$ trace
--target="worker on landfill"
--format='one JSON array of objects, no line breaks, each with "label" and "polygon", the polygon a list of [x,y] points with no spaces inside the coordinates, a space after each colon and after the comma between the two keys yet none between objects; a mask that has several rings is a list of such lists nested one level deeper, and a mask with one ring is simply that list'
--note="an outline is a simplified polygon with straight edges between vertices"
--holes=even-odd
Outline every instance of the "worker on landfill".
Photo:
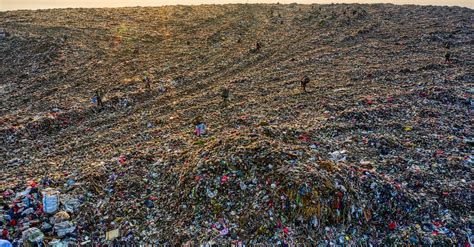
[{"label": "worker on landfill", "polygon": [[151,80],[148,74],[148,73],[145,72],[142,81],[143,79],[143,81],[145,85],[145,87],[148,92],[151,91]]},{"label": "worker on landfill", "polygon": [[95,102],[96,102],[98,107],[101,108],[102,108],[103,104],[103,96],[104,96],[102,91],[99,88],[97,91],[96,89],[94,96]]},{"label": "worker on landfill", "polygon": [[255,50],[256,52],[260,52],[261,50],[261,46],[260,42],[257,41],[256,44]]},{"label": "worker on landfill", "polygon": [[226,103],[227,103],[230,93],[230,90],[227,88],[223,88],[221,93],[221,97],[222,97],[224,105]]},{"label": "worker on landfill", "polygon": [[446,63],[450,63],[452,62],[451,57],[451,55],[449,51],[450,49],[451,44],[448,42],[445,43],[445,48],[447,51],[445,54],[445,61]]},{"label": "worker on landfill", "polygon": [[450,51],[446,52],[445,57],[445,62],[449,64],[452,63],[451,56],[450,52],[448,52]]},{"label": "worker on landfill", "polygon": [[301,87],[303,91],[303,92],[307,92],[306,89],[307,84],[310,82],[310,78],[308,76],[304,76],[301,81]]},{"label": "worker on landfill", "polygon": [[195,129],[195,135],[199,137],[200,136],[205,134],[205,126],[203,118],[200,116],[199,116],[194,119]]}]

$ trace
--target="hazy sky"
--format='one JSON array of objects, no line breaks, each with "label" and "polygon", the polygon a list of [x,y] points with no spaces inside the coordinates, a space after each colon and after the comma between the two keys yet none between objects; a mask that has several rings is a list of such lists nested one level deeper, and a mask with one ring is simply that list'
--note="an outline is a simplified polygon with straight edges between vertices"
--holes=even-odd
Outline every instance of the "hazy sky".
[{"label": "hazy sky", "polygon": [[472,8],[474,8],[474,0],[0,0],[0,11],[8,10],[23,9],[57,8],[78,7],[112,7],[135,6],[151,6],[170,5],[181,4],[185,5],[192,4],[213,4],[236,3],[274,3],[278,2],[283,3],[290,3],[294,2],[307,4],[312,3],[382,3],[409,4],[436,5],[462,6]]}]

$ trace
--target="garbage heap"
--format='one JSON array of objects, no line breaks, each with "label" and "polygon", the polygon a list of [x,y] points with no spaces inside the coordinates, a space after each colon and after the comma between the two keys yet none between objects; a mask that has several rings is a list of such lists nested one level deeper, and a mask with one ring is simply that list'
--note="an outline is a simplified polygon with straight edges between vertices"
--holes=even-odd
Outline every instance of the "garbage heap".
[{"label": "garbage heap", "polygon": [[23,246],[34,246],[37,244],[48,243],[53,246],[62,242],[63,244],[74,243],[76,239],[72,237],[77,230],[76,225],[71,218],[77,211],[81,203],[79,198],[74,198],[67,195],[61,195],[60,192],[48,187],[51,181],[45,181],[41,180],[41,185],[33,181],[28,182],[26,189],[17,193],[12,190],[5,190],[2,194],[2,198],[1,202],[3,206],[2,211],[3,218],[0,222],[2,227],[2,239],[7,240],[14,239],[13,244],[23,244]]},{"label": "garbage heap", "polygon": [[[294,146],[284,144],[264,134],[269,128],[262,128],[252,136],[238,136],[212,142],[196,152],[191,153],[186,162],[193,165],[176,168],[180,178],[176,192],[182,194],[185,199],[180,201],[177,212],[183,223],[182,235],[190,237],[204,233],[208,240],[227,242],[250,239],[255,243],[266,242],[277,244],[300,242],[300,243],[321,242],[325,239],[336,239],[341,245],[358,235],[358,243],[363,243],[376,234],[384,235],[383,241],[390,239],[390,231],[396,229],[391,225],[406,222],[408,213],[416,210],[415,201],[393,183],[387,181],[368,167],[352,166],[341,161],[323,160],[315,160],[311,156],[312,151],[310,147],[294,149]],[[372,230],[376,224],[379,229],[378,234]]]},{"label": "garbage heap", "polygon": [[[305,244],[369,246],[389,245],[466,246],[472,244],[472,193],[473,153],[472,110],[474,105],[472,64],[473,54],[472,9],[456,7],[374,5],[273,5],[173,6],[157,8],[82,9],[0,12],[0,24],[11,34],[0,40],[1,79],[0,100],[0,210],[1,245],[6,242],[29,246],[42,244],[54,246],[77,245],[129,244],[208,245]],[[303,91],[300,82],[306,75],[311,80]],[[153,83],[147,86],[141,78],[149,73]],[[97,99],[100,91],[106,92],[101,106]],[[451,53],[450,61],[444,60],[447,52]]]}]

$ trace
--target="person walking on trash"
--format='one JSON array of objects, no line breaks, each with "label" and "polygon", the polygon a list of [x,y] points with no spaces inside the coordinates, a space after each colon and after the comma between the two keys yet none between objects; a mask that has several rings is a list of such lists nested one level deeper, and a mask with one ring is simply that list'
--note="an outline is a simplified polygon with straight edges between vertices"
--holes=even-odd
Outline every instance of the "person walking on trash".
[{"label": "person walking on trash", "polygon": [[96,105],[100,108],[102,108],[103,104],[103,97],[104,95],[100,89],[97,89],[94,94],[93,99],[92,97],[91,102],[94,104],[98,104]]},{"label": "person walking on trash", "polygon": [[445,62],[449,64],[452,63],[451,55],[449,51],[445,53]]},{"label": "person walking on trash", "polygon": [[223,88],[221,92],[221,96],[223,101],[223,104],[226,104],[228,101],[230,94],[230,90],[226,87],[224,88]]},{"label": "person walking on trash", "polygon": [[199,137],[199,136],[204,135],[206,131],[206,127],[204,123],[203,119],[200,115],[199,117],[196,117],[194,121],[195,127],[195,132],[194,130],[195,135]]},{"label": "person walking on trash", "polygon": [[307,76],[304,76],[301,81],[301,87],[303,92],[307,92],[306,89],[307,84],[309,84],[310,80],[311,79]]},{"label": "person walking on trash", "polygon": [[445,44],[445,49],[446,47],[447,53],[446,51],[444,58],[445,56],[445,63],[449,63],[448,64],[452,63],[450,51],[449,52],[450,48],[450,44],[449,42]]},{"label": "person walking on trash", "polygon": [[146,90],[149,91],[151,90],[151,81],[150,77],[146,71],[143,76],[142,81],[144,82]]}]

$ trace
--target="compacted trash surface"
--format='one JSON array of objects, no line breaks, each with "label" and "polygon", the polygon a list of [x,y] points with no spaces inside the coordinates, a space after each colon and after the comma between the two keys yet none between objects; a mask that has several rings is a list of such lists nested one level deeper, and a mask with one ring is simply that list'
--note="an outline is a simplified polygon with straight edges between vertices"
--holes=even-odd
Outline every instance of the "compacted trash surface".
[{"label": "compacted trash surface", "polygon": [[263,5],[239,4],[144,8],[66,9],[0,12],[0,232],[0,246],[65,246],[117,244],[158,244],[195,246],[272,244],[281,245],[311,244],[325,246],[472,246],[474,220],[472,216],[473,175],[474,45],[474,10],[466,8],[405,5]]}]

